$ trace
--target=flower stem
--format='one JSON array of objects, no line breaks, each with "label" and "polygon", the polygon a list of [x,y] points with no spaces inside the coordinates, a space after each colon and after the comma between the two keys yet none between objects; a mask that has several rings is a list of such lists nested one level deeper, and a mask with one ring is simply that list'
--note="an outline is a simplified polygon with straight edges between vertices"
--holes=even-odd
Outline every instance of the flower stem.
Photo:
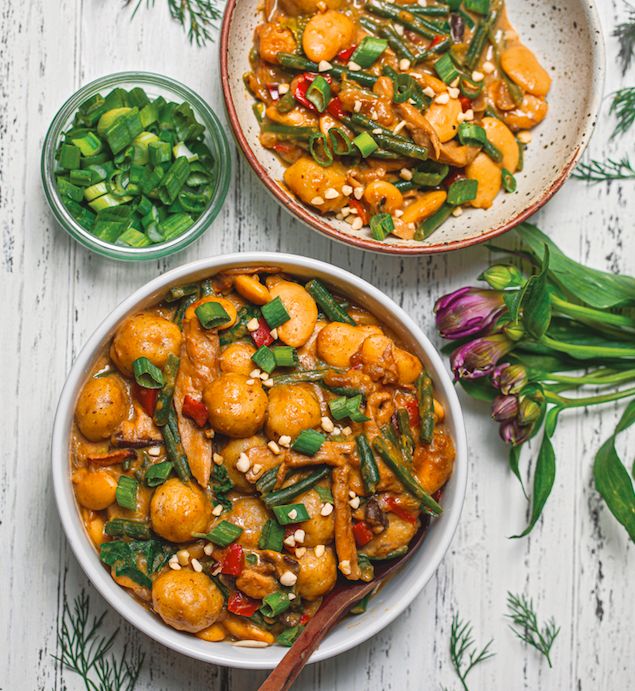
[{"label": "flower stem", "polygon": [[562,407],[569,408],[583,407],[606,403],[626,398],[630,396],[635,396],[635,388],[631,388],[626,390],[614,392],[613,393],[574,399],[563,397],[547,389],[544,393],[547,401],[557,404]]},{"label": "flower stem", "polygon": [[546,335],[541,338],[539,342],[555,350],[571,355],[572,357],[587,358],[606,358],[635,357],[635,348],[603,346],[596,346],[580,344],[561,342]]},{"label": "flower stem", "polygon": [[575,304],[562,299],[555,295],[551,295],[551,299],[552,303],[559,311],[568,316],[576,317],[595,321],[620,327],[635,329],[635,319],[624,315],[615,314],[611,312],[598,310],[584,306]]},{"label": "flower stem", "polygon": [[562,383],[566,383],[578,386],[587,385],[598,386],[617,385],[635,379],[635,369],[626,370],[617,372],[611,369],[601,369],[589,374],[577,377],[568,375],[556,374],[550,374],[546,375],[543,381],[553,381]]}]

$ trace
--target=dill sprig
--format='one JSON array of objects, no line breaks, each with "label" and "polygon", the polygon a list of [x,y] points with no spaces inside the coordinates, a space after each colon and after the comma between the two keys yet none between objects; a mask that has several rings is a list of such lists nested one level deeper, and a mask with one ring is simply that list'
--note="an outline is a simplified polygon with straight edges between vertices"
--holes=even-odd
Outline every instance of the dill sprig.
[{"label": "dill sprig", "polygon": [[110,636],[101,635],[99,631],[104,619],[106,612],[90,620],[90,599],[83,590],[75,599],[71,608],[66,600],[64,601],[62,619],[58,635],[58,641],[61,648],[61,655],[53,657],[81,676],[87,691],[133,691],[145,657],[140,654],[128,654],[127,646],[124,647],[119,659],[113,654],[109,655],[119,630],[115,630]]},{"label": "dill sprig", "polygon": [[490,647],[493,641],[492,639],[478,652],[472,636],[472,626],[470,622],[463,622],[458,614],[454,614],[452,621],[450,636],[450,655],[452,664],[464,690],[469,691],[466,681],[467,676],[474,667],[495,655],[495,653],[490,651]]},{"label": "dill sprig", "polygon": [[628,15],[626,21],[618,25],[614,30],[613,35],[618,38],[620,47],[618,57],[622,66],[622,72],[624,75],[631,65],[635,56],[635,7],[626,2],[628,9]]},{"label": "dill sprig", "polygon": [[527,599],[524,595],[515,595],[508,591],[507,604],[510,613],[506,615],[513,623],[509,625],[511,629],[518,638],[535,648],[546,657],[550,668],[552,666],[550,652],[553,644],[560,630],[556,625],[553,618],[546,622],[542,629],[539,625],[532,601]]},{"label": "dill sprig", "polygon": [[[216,23],[223,13],[218,7],[217,0],[167,0],[170,16],[186,30],[190,43],[194,43],[201,48],[209,41],[213,43],[214,37],[213,31],[216,27]],[[134,17],[144,0],[137,0],[132,15]],[[149,9],[154,7],[156,0],[145,0],[145,6]],[[125,5],[132,5],[135,0],[125,0]]]},{"label": "dill sprig", "polygon": [[617,180],[635,179],[635,170],[628,157],[624,157],[621,161],[610,159],[603,161],[592,160],[588,163],[584,162],[579,163],[573,172],[572,177],[592,183],[603,182]]},{"label": "dill sprig", "polygon": [[635,87],[627,87],[619,90],[614,93],[612,102],[610,108],[610,113],[615,115],[617,121],[613,132],[611,138],[624,134],[632,127],[635,122]]}]

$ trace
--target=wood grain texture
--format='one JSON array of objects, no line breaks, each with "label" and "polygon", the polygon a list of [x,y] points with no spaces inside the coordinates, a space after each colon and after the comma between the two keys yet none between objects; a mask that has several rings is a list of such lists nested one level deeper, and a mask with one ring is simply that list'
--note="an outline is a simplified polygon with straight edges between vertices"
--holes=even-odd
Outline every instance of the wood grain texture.
[{"label": "wood grain texture", "polygon": [[[0,543],[4,548],[0,577],[0,690],[81,689],[79,679],[55,663],[57,625],[64,595],[72,598],[81,587],[91,589],[64,540],[54,504],[49,473],[49,440],[57,398],[74,356],[101,319],[130,292],[160,272],[195,258],[239,250],[282,250],[328,260],[371,281],[398,302],[434,337],[432,305],[438,295],[475,279],[487,258],[487,250],[478,248],[441,257],[410,260],[374,256],[332,244],[290,219],[268,196],[244,161],[234,158],[234,179],[226,205],[210,232],[199,243],[169,260],[132,266],[100,259],[69,240],[55,224],[41,193],[39,155],[44,133],[57,108],[75,88],[103,74],[124,69],[151,70],[178,78],[205,96],[223,117],[215,48],[191,49],[160,0],[151,14],[141,9],[134,21],[116,0],[3,1],[0,6],[0,282],[3,297],[0,345],[4,366],[0,410],[5,440],[0,468]],[[555,438],[558,468],[555,488],[543,519],[529,538],[515,542],[506,538],[524,526],[528,511],[519,488],[506,469],[506,451],[480,405],[464,398],[470,449],[470,479],[462,521],[450,551],[434,578],[401,618],[363,646],[304,671],[295,688],[368,691],[458,688],[447,654],[450,619],[456,609],[473,622],[477,641],[493,638],[497,656],[474,671],[470,686],[475,689],[595,691],[632,688],[634,652],[632,578],[635,567],[635,550],[592,488],[592,455],[617,421],[618,407],[564,418]],[[572,180],[535,219],[570,255],[599,268],[635,274],[635,182],[589,187]],[[171,652],[141,635],[110,611],[106,624],[122,629],[120,638],[147,653],[138,689],[242,691],[255,688],[266,674],[206,666]],[[554,615],[562,630],[553,650],[554,669],[512,637],[503,618],[506,590],[525,591],[535,598],[541,616]],[[617,48],[609,29],[626,14],[623,0],[600,0],[608,47],[608,94],[624,83],[615,66]],[[592,154],[621,156],[626,148],[633,150],[634,137],[607,144],[612,125],[606,105],[591,146]],[[106,607],[99,595],[90,591],[95,612]],[[625,434],[619,445],[629,459],[629,438]]]}]

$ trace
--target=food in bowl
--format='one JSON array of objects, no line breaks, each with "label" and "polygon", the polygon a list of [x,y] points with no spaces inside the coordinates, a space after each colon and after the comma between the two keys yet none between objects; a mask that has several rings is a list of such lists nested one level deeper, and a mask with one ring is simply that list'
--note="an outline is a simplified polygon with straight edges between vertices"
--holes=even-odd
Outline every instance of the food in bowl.
[{"label": "food in bowl", "polygon": [[97,92],[80,104],[69,128],[63,133],[56,150],[55,182],[58,195],[71,216],[85,229],[104,242],[121,247],[142,248],[174,241],[190,229],[211,204],[218,182],[218,172],[213,154],[204,141],[206,129],[197,119],[190,103],[170,101],[162,96],[151,98],[141,86],[127,90],[117,86],[105,95]]},{"label": "food in bowl", "polygon": [[531,138],[530,130],[546,118],[550,76],[512,28],[502,0],[467,0],[463,2],[393,3],[371,0],[362,5],[342,0],[324,2],[287,0],[265,3],[263,22],[257,27],[245,84],[256,100],[255,110],[260,122],[260,143],[275,152],[285,165],[284,184],[289,192],[316,212],[349,222],[354,231],[369,225],[371,237],[381,241],[392,235],[405,240],[425,240],[452,215],[459,216],[464,206],[488,209],[502,189],[512,194],[518,185],[513,174],[522,168],[524,147]]},{"label": "food in bowl", "polygon": [[170,626],[208,641],[228,640],[253,646],[290,645],[337,581],[371,580],[374,561],[399,557],[430,516],[440,514],[440,495],[453,470],[456,447],[444,423],[444,407],[435,399],[432,383],[420,360],[365,308],[343,301],[318,279],[303,281],[274,267],[233,268],[197,283],[173,287],[157,305],[127,316],[95,363],[77,398],[70,450],[71,479],[84,527],[117,582]]}]

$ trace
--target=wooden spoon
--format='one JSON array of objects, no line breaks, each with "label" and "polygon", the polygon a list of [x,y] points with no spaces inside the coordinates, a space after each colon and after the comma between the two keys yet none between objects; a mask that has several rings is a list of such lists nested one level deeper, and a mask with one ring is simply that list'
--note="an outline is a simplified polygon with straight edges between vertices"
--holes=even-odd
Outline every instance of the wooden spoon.
[{"label": "wooden spoon", "polygon": [[285,691],[289,689],[308,661],[313,652],[336,623],[350,610],[353,605],[375,589],[385,580],[401,568],[415,553],[422,543],[430,520],[426,520],[414,538],[408,552],[400,558],[375,563],[375,576],[371,582],[352,582],[340,580],[326,598],[317,612],[310,620],[301,634],[274,670],[257,691]]}]

